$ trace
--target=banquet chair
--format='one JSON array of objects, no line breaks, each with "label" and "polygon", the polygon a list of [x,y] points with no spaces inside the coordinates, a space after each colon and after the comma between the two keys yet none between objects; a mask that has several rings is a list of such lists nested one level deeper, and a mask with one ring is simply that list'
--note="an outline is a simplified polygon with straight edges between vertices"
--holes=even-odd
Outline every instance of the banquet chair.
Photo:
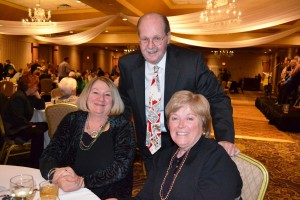
[{"label": "banquet chair", "polygon": [[143,174],[143,175],[147,176],[147,174],[145,164],[142,158],[142,156],[138,143],[136,130],[134,120],[132,116],[131,121],[133,125],[135,138],[135,140],[137,145],[136,146],[136,155],[137,161],[136,165],[137,164],[142,168]]},{"label": "banquet chair", "polygon": [[241,195],[242,199],[251,200],[263,200],[268,185],[269,179],[268,171],[267,170],[262,163],[244,154],[240,153],[238,156],[232,157],[232,159],[235,163],[236,164],[241,176],[243,182],[243,186]]},{"label": "banquet chair", "polygon": [[48,78],[43,78],[45,79],[41,79],[40,83],[41,87],[41,95],[49,95],[49,96],[51,95],[51,91],[53,88],[52,82],[53,83],[52,79]]},{"label": "banquet chair", "polygon": [[68,114],[68,113],[79,110],[77,106],[73,104],[63,103],[57,103],[59,104],[55,104],[48,106],[45,110],[46,117],[48,124],[48,133],[51,140],[59,124],[64,117]]},{"label": "banquet chair", "polygon": [[26,142],[23,144],[18,144],[13,140],[9,139],[5,134],[5,127],[1,114],[0,117],[0,129],[1,135],[3,139],[3,144],[0,156],[0,161],[4,160],[3,161],[3,164],[6,165],[9,158],[10,157],[21,155],[28,154],[30,153],[31,141]]},{"label": "banquet chair", "polygon": [[1,81],[0,84],[0,93],[3,93],[5,96],[10,97],[13,95],[14,91],[14,87],[13,82],[8,81],[4,80],[5,81]]}]

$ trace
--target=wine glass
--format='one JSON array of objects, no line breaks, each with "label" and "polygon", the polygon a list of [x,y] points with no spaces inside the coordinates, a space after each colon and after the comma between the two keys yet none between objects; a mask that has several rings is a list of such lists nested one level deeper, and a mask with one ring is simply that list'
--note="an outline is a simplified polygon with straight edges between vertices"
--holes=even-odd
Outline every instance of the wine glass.
[{"label": "wine glass", "polygon": [[12,177],[10,180],[10,186],[11,196],[12,196],[14,200],[25,200],[32,195],[34,187],[34,181],[32,176],[30,175],[23,174]]}]

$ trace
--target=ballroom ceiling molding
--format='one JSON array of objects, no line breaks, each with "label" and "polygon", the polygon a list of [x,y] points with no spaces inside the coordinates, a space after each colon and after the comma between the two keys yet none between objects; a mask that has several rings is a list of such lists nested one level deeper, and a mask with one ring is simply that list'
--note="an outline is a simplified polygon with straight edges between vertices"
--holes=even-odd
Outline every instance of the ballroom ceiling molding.
[{"label": "ballroom ceiling molding", "polygon": [[[200,24],[199,20],[200,12],[187,13],[180,15],[176,15],[168,16],[170,23],[172,34],[171,41],[200,47],[219,48],[234,48],[256,46],[275,42],[281,39],[299,35],[300,29],[300,5],[298,0],[281,1],[265,0],[258,1],[254,0],[238,0],[236,4],[242,12],[242,19],[241,23],[227,26],[215,26],[212,24]],[[119,5],[125,5],[127,10],[126,12],[131,14],[114,13],[106,16],[89,19],[57,22],[55,26],[43,27],[26,27],[20,22],[14,21],[0,20],[0,34],[13,35],[30,35],[41,42],[63,45],[88,44],[98,40],[104,36],[113,35],[116,33],[105,33],[105,30],[114,30],[114,24],[126,17],[128,22],[118,27],[132,27],[126,30],[134,30],[134,32],[126,32],[126,34],[136,35],[136,31],[132,28],[136,25],[139,16],[143,14],[143,10],[133,6],[136,0],[114,0]],[[224,41],[213,41],[214,37],[222,36],[228,35],[233,37],[225,37]],[[75,29],[78,33],[70,35],[63,35]],[[240,33],[249,35],[246,37],[237,37]],[[84,0],[81,2],[90,3],[91,0]],[[255,33],[265,33],[257,37]],[[126,38],[122,38],[126,45]],[[300,45],[299,41],[294,45]],[[134,42],[138,44],[138,39]],[[163,0],[169,2],[172,0]],[[93,8],[97,9],[97,5]]]}]

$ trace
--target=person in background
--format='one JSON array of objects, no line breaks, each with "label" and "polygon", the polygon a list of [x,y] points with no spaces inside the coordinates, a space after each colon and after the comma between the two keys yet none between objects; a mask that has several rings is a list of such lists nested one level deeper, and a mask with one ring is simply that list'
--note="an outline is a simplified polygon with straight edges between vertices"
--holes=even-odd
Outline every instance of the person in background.
[{"label": "person in background", "polygon": [[[106,75],[105,74],[105,73],[102,69],[101,67],[98,67],[96,74],[98,77]],[[92,74],[92,69],[91,72]]]},{"label": "person in background", "polygon": [[72,70],[72,72],[71,70],[68,76],[69,77],[76,79],[76,75],[75,71]]},{"label": "person in background", "polygon": [[118,66],[117,65],[113,66],[110,76],[111,75],[112,77],[116,77],[115,76],[117,77],[120,76],[120,72]]},{"label": "person in background", "polygon": [[257,78],[259,83],[261,83],[261,81],[262,77],[260,73],[258,73]]},{"label": "person in background", "polygon": [[167,122],[171,137],[176,145],[163,151],[155,156],[152,169],[143,188],[140,192],[134,199],[148,200],[159,199],[181,199],[188,200],[199,199],[222,200],[230,200],[239,199],[243,183],[236,165],[224,149],[213,139],[208,139],[211,128],[211,124],[210,105],[206,98],[202,95],[183,90],[175,93],[167,104],[165,109]]},{"label": "person in background", "polygon": [[[92,69],[89,74],[88,77],[88,81],[90,81],[94,78],[98,76],[97,75],[96,71]],[[103,75],[100,76],[103,76],[104,74],[104,73],[103,71]],[[98,77],[100,77],[99,75]]]},{"label": "person in background", "polygon": [[124,105],[117,90],[112,81],[104,77],[99,77],[90,81],[88,85],[83,90],[77,102],[79,110],[66,115],[58,126],[53,138],[43,153],[40,162],[40,170],[42,175],[46,180],[50,171],[55,171],[52,181],[57,184],[63,191],[70,192],[85,187],[89,189],[93,192],[101,199],[130,197],[133,185],[133,163],[135,156],[135,140],[133,127],[131,121],[126,119],[121,115],[124,110]]},{"label": "person in background", "polygon": [[18,82],[20,78],[23,74],[23,70],[21,67],[15,74],[13,77],[14,78],[15,78]]},{"label": "person in background", "polygon": [[47,70],[48,68],[46,63],[45,60],[41,60],[41,67],[39,68],[42,73],[47,73]]},{"label": "person in background", "polygon": [[290,104],[291,102],[288,102],[288,99],[289,95],[292,95],[292,105],[293,104],[295,103],[297,98],[298,88],[300,85],[300,63],[295,60],[290,61],[292,62],[295,61],[295,66],[292,67],[292,70],[287,80],[281,84],[281,91],[280,89],[281,94],[281,98],[279,102],[283,104]]},{"label": "person in background", "polygon": [[0,62],[0,80],[1,82],[4,78],[4,67],[3,63]]},{"label": "person in background", "polygon": [[33,64],[31,66],[31,71],[32,75],[36,70],[39,70],[40,72],[41,66],[39,63],[39,60],[35,60]]},{"label": "person in background", "polygon": [[8,77],[12,78],[16,72],[15,67],[8,58],[6,61],[6,64],[4,66],[4,77]]},{"label": "person in background", "polygon": [[156,13],[148,13],[140,18],[137,25],[138,31],[140,49],[124,56],[119,59],[120,78],[119,83],[119,90],[125,105],[125,115],[129,120],[133,114],[138,142],[147,171],[148,173],[151,169],[153,155],[154,153],[149,151],[154,145],[149,145],[150,141],[156,141],[156,138],[152,137],[150,131],[147,132],[147,122],[157,118],[146,117],[151,114],[148,110],[150,106],[149,99],[150,83],[154,74],[154,67],[159,66],[158,72],[160,92],[160,104],[158,107],[161,118],[159,123],[152,123],[154,127],[148,129],[148,130],[160,128],[161,134],[161,146],[157,152],[173,145],[169,131],[165,125],[164,110],[165,106],[175,92],[184,89],[203,94],[209,101],[211,105],[211,111],[213,119],[214,134],[219,144],[225,148],[229,155],[233,156],[238,154],[239,150],[234,144],[234,125],[232,115],[232,108],[230,99],[223,91],[218,80],[212,71],[210,71],[201,53],[170,44],[171,34],[168,19],[163,15]]},{"label": "person in background", "polygon": [[63,61],[59,64],[58,69],[58,73],[59,81],[63,78],[68,76],[70,72],[72,69],[69,63],[70,61],[69,57],[65,57]]},{"label": "person in background", "polygon": [[283,82],[283,80],[280,82],[279,93],[277,97],[277,102],[275,102],[275,105],[287,104],[288,96],[290,93],[294,91],[297,92],[298,88],[298,86],[297,85],[300,79],[298,81],[297,78],[299,76],[294,76],[294,78],[291,78],[291,72],[296,68],[297,64],[297,60],[293,59],[292,58],[289,64],[289,67],[291,67],[291,69],[289,73],[285,78]]},{"label": "person in background", "polygon": [[48,126],[46,122],[30,122],[34,112],[34,109],[40,110],[45,109],[45,103],[38,92],[38,88],[39,78],[31,73],[27,73],[22,76],[19,80],[18,85],[18,90],[11,96],[9,100],[3,117],[6,129],[7,137],[11,138],[18,144],[22,144],[27,141],[31,139],[31,152],[30,156],[31,160],[31,167],[39,168],[39,158],[43,151],[44,139],[44,132],[48,130]]},{"label": "person in background", "polygon": [[76,95],[77,83],[76,79],[71,77],[65,77],[58,83],[58,87],[62,96],[58,97],[55,99],[55,103],[69,103],[76,104],[76,102],[78,98]]},{"label": "person in background", "polygon": [[76,94],[79,95],[80,95],[83,90],[85,86],[85,82],[84,82],[81,74],[79,74],[76,78],[77,83],[77,87]]}]

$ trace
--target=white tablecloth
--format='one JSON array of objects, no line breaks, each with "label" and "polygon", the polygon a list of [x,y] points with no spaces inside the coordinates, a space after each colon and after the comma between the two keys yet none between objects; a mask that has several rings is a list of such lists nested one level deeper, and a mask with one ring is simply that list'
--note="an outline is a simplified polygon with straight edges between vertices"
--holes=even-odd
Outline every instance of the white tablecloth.
[{"label": "white tablecloth", "polygon": [[[45,110],[38,110],[34,109],[33,118],[32,116],[31,122],[45,122],[47,121],[45,113]],[[47,131],[45,132],[44,133],[44,148],[46,148],[46,146],[50,143],[50,139],[48,133],[48,131]],[[54,105],[50,102],[46,102],[46,107],[50,105]]]},{"label": "white tablecloth", "polygon": [[[18,166],[6,165],[0,165],[0,196],[5,194],[9,194],[9,181],[11,177],[22,174],[28,174],[33,176],[35,181],[37,185],[41,182],[45,180],[44,179],[41,175],[39,170],[31,168]],[[80,188],[82,189],[72,192],[63,192],[61,189],[59,192],[59,196],[60,200],[81,200],[85,199],[92,200],[100,200],[97,196],[88,189],[86,188]],[[36,192],[34,199],[34,200],[38,200],[39,198],[39,192]]]}]

